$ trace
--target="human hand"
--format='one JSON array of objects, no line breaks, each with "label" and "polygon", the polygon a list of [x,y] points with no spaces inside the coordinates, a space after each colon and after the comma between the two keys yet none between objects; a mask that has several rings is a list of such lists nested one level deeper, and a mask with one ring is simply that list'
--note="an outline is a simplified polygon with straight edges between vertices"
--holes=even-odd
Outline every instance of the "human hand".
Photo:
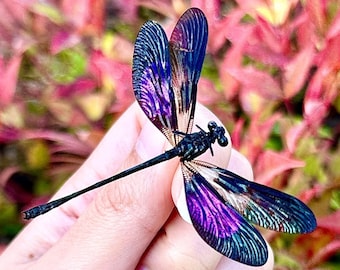
[{"label": "human hand", "polygon": [[[151,167],[74,199],[44,215],[37,218],[27,225],[21,233],[17,236],[0,257],[0,269],[46,269],[50,268],[67,269],[225,269],[273,269],[273,256],[270,248],[268,261],[264,266],[253,268],[228,259],[212,249],[200,238],[191,225],[183,220],[174,206],[174,201],[180,209],[184,209],[182,199],[183,181],[177,158]],[[151,158],[170,148],[165,138],[143,114],[135,103],[121,117],[109,131],[91,155],[79,169],[63,186],[52,199],[56,199],[69,194]],[[251,168],[245,158],[229,147],[214,147],[214,158],[208,152],[199,158],[222,167],[226,167],[230,155],[228,169],[252,180]],[[204,128],[207,122],[216,118],[202,106],[198,106],[196,113],[199,125]]]}]

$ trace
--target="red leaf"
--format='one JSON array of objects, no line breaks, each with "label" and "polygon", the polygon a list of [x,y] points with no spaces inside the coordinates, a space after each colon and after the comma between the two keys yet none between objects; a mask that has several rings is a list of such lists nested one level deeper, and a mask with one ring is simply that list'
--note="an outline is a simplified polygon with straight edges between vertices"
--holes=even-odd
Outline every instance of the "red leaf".
[{"label": "red leaf", "polygon": [[314,50],[311,45],[298,53],[285,67],[284,78],[284,83],[283,90],[285,99],[289,99],[296,95],[300,91],[304,84],[309,71],[313,62],[314,56]]},{"label": "red leaf", "polygon": [[260,118],[261,113],[253,114],[251,123],[249,128],[242,143],[241,152],[245,154],[249,161],[254,164],[258,156],[263,150],[264,145],[265,145],[273,127],[276,122],[281,116],[279,113],[275,113],[269,118],[264,121]]},{"label": "red leaf", "polygon": [[297,44],[299,44],[300,48],[304,48],[308,47],[312,44],[316,44],[320,41],[318,41],[319,37],[318,37],[313,24],[305,10],[303,10],[303,11],[299,17],[292,26],[294,33],[295,31],[296,35]]},{"label": "red leaf", "polygon": [[327,116],[329,107],[333,102],[337,96],[338,92],[338,73],[340,69],[340,36],[339,36],[328,41],[324,49],[317,57],[318,70],[314,75],[307,89],[304,102],[304,116],[308,122],[309,125],[314,126],[318,126],[321,121]]},{"label": "red leaf", "polygon": [[282,92],[278,83],[274,78],[267,73],[256,69],[252,67],[248,67],[244,68],[230,69],[228,71],[235,79],[239,81],[242,86],[242,90],[247,93],[254,92],[263,98],[267,100],[281,100],[283,96],[282,97]]},{"label": "red leaf", "polygon": [[263,154],[259,156],[256,166],[256,180],[263,184],[268,185],[274,177],[288,170],[295,168],[303,167],[305,162],[291,158],[288,153],[279,153],[268,150],[268,151],[263,152]]},{"label": "red leaf", "polygon": [[310,188],[307,190],[302,191],[299,197],[299,199],[303,201],[304,202],[308,202],[320,195],[324,190],[323,186],[319,184],[314,184],[312,188]]},{"label": "red leaf", "polygon": [[[178,19],[180,15],[184,13],[184,11],[188,8],[184,5],[175,5],[170,1],[138,1],[139,5],[155,11],[166,16],[174,19],[172,23],[171,28],[172,30],[174,26]],[[168,33],[167,31],[164,32]]]},{"label": "red leaf", "polygon": [[230,71],[240,69],[242,62],[244,51],[244,46],[248,41],[249,35],[253,29],[250,28],[244,28],[243,31],[238,31],[239,35],[237,40],[235,37],[235,41],[232,46],[223,59],[223,61],[219,70],[222,83],[224,86],[224,93],[228,101],[238,94],[237,93],[239,85],[237,78],[234,78]]},{"label": "red leaf", "polygon": [[297,125],[291,128],[290,128],[285,137],[286,144],[289,152],[292,153],[295,151],[297,144],[299,140],[302,136],[303,135],[306,128],[306,123],[304,122],[302,122]]},{"label": "red leaf", "polygon": [[2,25],[6,27],[9,31],[12,30],[17,29],[18,25],[23,24],[24,24],[27,17],[28,10],[33,3],[35,1],[31,0],[19,1],[6,0],[2,0],[0,4],[1,5],[0,12],[0,25]]},{"label": "red leaf", "polygon": [[257,23],[254,29],[254,36],[258,38],[259,43],[267,44],[266,45],[269,50],[270,50],[276,53],[284,53],[287,51],[289,43],[289,36],[283,31],[284,29],[280,31],[280,28],[277,28],[272,25],[267,21],[261,18],[258,18]]},{"label": "red leaf", "polygon": [[7,62],[0,56],[0,75],[1,73],[0,80],[0,105],[4,106],[12,102],[15,92],[17,81],[18,74],[21,61],[21,55],[17,55]]},{"label": "red leaf", "polygon": [[308,0],[310,1],[306,1],[305,8],[310,18],[309,19],[316,27],[318,31],[323,32],[323,28],[327,27],[326,26],[326,20],[327,20],[325,15],[326,13],[326,5],[327,1],[315,0]]},{"label": "red leaf", "polygon": [[84,2],[83,0],[73,0],[71,5],[69,0],[63,0],[61,6],[63,11],[65,15],[69,20],[70,24],[75,28],[75,32],[80,33],[85,33],[89,35],[99,35],[102,33],[104,26],[104,21],[105,1],[101,0],[89,0]]},{"label": "red leaf", "polygon": [[321,70],[321,71],[324,75],[324,76],[331,72],[340,68],[340,52],[339,48],[340,44],[340,34],[331,39],[327,40],[323,49],[318,55],[316,60],[316,64]]},{"label": "red leaf", "polygon": [[241,7],[240,8],[247,12],[255,11],[259,6],[265,4],[266,1],[262,0],[236,0],[237,4]]},{"label": "red leaf", "polygon": [[336,37],[340,35],[340,13],[338,12],[335,17],[332,24],[329,29],[327,33],[327,40],[329,40]]},{"label": "red leaf", "polygon": [[89,8],[90,12],[87,25],[86,30],[85,32],[90,33],[92,33],[96,35],[100,35],[102,34],[104,29],[105,15],[105,9],[106,1],[102,0],[90,0],[89,3]]},{"label": "red leaf", "polygon": [[197,100],[204,105],[207,106],[214,104],[219,101],[223,98],[217,91],[213,82],[203,77],[201,77],[198,84],[198,88],[199,90],[197,94]]},{"label": "red leaf", "polygon": [[240,120],[239,118],[235,125],[231,134],[231,137],[233,148],[238,149],[240,149],[242,142],[242,131],[244,127],[245,120],[241,118]]},{"label": "red leaf", "polygon": [[246,35],[245,30],[248,26],[239,24],[241,20],[244,15],[244,12],[238,9],[232,10],[223,18],[220,13],[220,9],[218,9],[214,6],[210,7],[210,2],[206,5],[209,7],[204,7],[203,11],[208,10],[207,17],[209,30],[208,49],[213,55],[229,40],[234,46],[238,46],[237,43],[242,43],[242,39],[241,34]]},{"label": "red leaf", "polygon": [[6,143],[13,142],[13,141],[21,139],[21,135],[22,135],[19,129],[12,127],[8,127],[1,124],[0,125],[0,143]]},{"label": "red leaf", "polygon": [[191,2],[191,6],[197,7],[201,9],[204,13],[206,16],[208,20],[218,18],[216,17],[220,16],[221,6],[221,1],[217,0],[192,0]]},{"label": "red leaf", "polygon": [[326,262],[328,258],[329,258],[339,252],[340,248],[340,240],[336,239],[319,249],[318,251],[308,263],[308,269],[316,269],[318,268],[316,266],[320,265],[321,262]]},{"label": "red leaf", "polygon": [[119,12],[119,16],[122,20],[130,23],[134,22],[137,18],[138,6],[138,2],[140,1],[134,0],[116,0],[114,1],[106,2],[107,4],[110,3],[110,6],[111,4],[113,10],[118,10]]},{"label": "red leaf", "polygon": [[78,94],[82,94],[89,93],[92,89],[93,91],[97,84],[93,79],[83,77],[78,79],[74,82],[72,84],[62,85],[58,86],[55,91],[55,95],[59,98],[66,98],[71,97]]},{"label": "red leaf", "polygon": [[281,68],[285,66],[288,61],[288,57],[284,54],[275,52],[269,49],[266,45],[261,42],[259,42],[254,44],[249,44],[245,46],[244,53],[248,55],[252,58],[258,61],[267,65],[269,65],[276,66]]},{"label": "red leaf", "polygon": [[48,140],[54,142],[58,145],[58,151],[63,151],[67,153],[71,153],[75,155],[86,156],[90,154],[93,149],[87,143],[82,141],[77,137],[73,135],[68,134],[49,130],[45,129],[46,130],[25,130],[22,135],[23,140],[35,139],[39,139]]},{"label": "red leaf", "polygon": [[100,51],[94,51],[91,56],[89,63],[89,69],[99,81],[102,84],[109,79],[112,80],[112,84],[114,88],[115,93],[116,101],[111,108],[111,110],[116,112],[120,112],[128,107],[134,100],[133,93],[131,89],[132,85],[131,70],[130,64],[120,62],[109,58],[104,56]]},{"label": "red leaf", "polygon": [[318,219],[318,227],[326,229],[336,234],[340,235],[340,210],[337,211],[329,215]]},{"label": "red leaf", "polygon": [[75,45],[79,42],[80,42],[80,38],[79,36],[69,32],[61,30],[62,31],[58,31],[55,35],[53,35],[51,42],[50,50],[52,54],[56,54],[63,50],[67,48],[69,48]]}]

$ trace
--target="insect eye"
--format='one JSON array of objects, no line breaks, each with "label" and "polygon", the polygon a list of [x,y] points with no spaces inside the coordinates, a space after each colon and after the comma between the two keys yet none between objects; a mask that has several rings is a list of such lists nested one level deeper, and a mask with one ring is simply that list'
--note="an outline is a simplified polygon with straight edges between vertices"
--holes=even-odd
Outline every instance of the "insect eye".
[{"label": "insect eye", "polygon": [[211,120],[208,124],[208,127],[209,131],[214,131],[212,130],[216,129],[217,125],[216,122],[212,121]]},{"label": "insect eye", "polygon": [[228,141],[227,136],[226,138],[223,134],[223,136],[218,138],[218,142],[220,146],[227,146],[229,142]]}]

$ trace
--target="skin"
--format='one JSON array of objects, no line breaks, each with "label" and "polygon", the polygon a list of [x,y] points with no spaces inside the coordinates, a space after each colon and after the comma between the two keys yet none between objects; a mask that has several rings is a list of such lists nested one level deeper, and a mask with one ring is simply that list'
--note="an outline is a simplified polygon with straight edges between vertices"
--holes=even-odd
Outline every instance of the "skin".
[{"label": "skin", "polygon": [[[174,204],[184,213],[186,208],[183,193],[183,178],[180,171],[179,158],[168,161],[151,167],[74,199],[44,215],[38,217],[29,223],[0,256],[0,269],[56,269],[207,269],[273,269],[273,254],[269,247],[269,260],[264,266],[255,268],[238,263],[223,256],[212,249],[200,238],[192,226],[180,216]],[[151,158],[170,148],[165,138],[144,115],[137,104],[133,104],[111,128],[91,155],[57,193],[53,199],[66,195]],[[224,167],[249,179],[253,178],[250,165],[242,155],[228,146],[222,148],[215,144],[213,158],[209,152],[202,155],[199,159]],[[201,120],[197,123],[206,130],[208,121],[213,120],[218,121],[212,113],[202,106],[197,106],[195,118]]]}]

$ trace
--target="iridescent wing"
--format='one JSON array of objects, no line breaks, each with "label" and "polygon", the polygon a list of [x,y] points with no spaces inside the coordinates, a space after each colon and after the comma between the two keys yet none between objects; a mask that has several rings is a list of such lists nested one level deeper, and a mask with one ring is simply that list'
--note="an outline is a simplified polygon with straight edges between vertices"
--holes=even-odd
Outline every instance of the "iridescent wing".
[{"label": "iridescent wing", "polygon": [[194,227],[203,240],[220,253],[232,259],[247,265],[259,266],[266,263],[268,256],[268,252],[266,243],[260,233],[251,225],[234,209],[229,205],[224,203],[223,199],[215,189],[201,174],[196,171],[197,167],[189,162],[184,162],[182,169],[185,181],[186,200],[190,216]]},{"label": "iridescent wing", "polygon": [[208,35],[208,30],[207,21],[202,11],[196,8],[192,8],[185,12],[179,20],[172,33],[170,40],[170,48],[172,75],[172,83],[176,105],[176,113],[178,120],[178,130],[179,130],[185,133],[191,133],[193,122],[196,100],[197,90],[197,86],[201,71],[205,55]]},{"label": "iridescent wing", "polygon": [[308,233],[314,230],[316,226],[316,220],[313,213],[303,202],[292,196],[269,187],[253,182],[248,181],[240,176],[229,171],[218,167],[211,164],[200,161],[191,161],[191,168],[195,168],[207,181],[214,184],[214,186],[219,193],[225,203],[231,206],[249,221],[264,228],[276,231],[294,234],[299,233]]},{"label": "iridescent wing", "polygon": [[168,40],[164,31],[160,25],[150,20],[143,25],[137,37],[135,44],[135,48],[133,58],[133,69],[132,73],[133,83],[133,87],[136,99],[146,115],[157,128],[166,136],[169,141],[173,143],[173,137],[172,130],[177,128],[177,122],[174,106],[175,99],[171,84],[171,72]]},{"label": "iridescent wing", "polygon": [[133,59],[133,87],[136,98],[142,109],[155,126],[162,132],[173,145],[177,144],[178,136],[172,132],[177,131],[187,133],[191,130],[196,100],[197,84],[199,78],[204,57],[207,40],[207,23],[204,14],[198,9],[193,8],[184,13],[179,20],[171,37],[170,45],[162,27],[158,24],[151,21],[144,24],[141,29],[136,39],[135,48]]},{"label": "iridescent wing", "polygon": [[185,161],[182,167],[185,181],[186,197],[189,212],[194,226],[202,238],[215,249],[230,258],[249,265],[260,265],[265,263],[267,258],[267,251],[266,246],[261,236],[254,227],[250,225],[247,221],[271,230],[290,233],[307,233],[313,231],[317,225],[314,215],[306,205],[294,197],[279,191],[247,180],[231,172],[202,161]]}]

